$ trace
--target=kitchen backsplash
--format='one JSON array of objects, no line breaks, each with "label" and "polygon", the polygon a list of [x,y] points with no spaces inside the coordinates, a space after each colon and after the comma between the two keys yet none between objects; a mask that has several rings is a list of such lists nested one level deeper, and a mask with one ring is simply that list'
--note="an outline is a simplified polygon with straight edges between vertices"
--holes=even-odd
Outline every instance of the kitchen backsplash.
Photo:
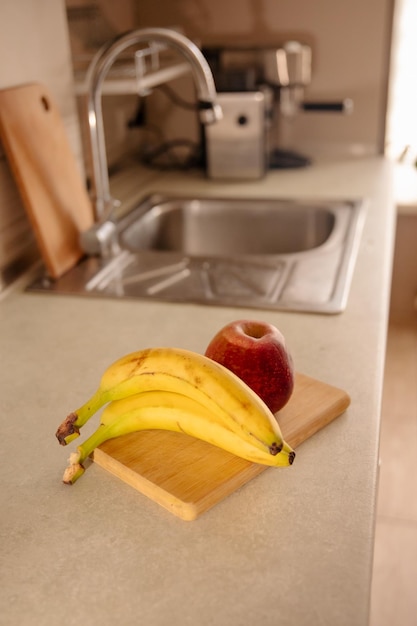
[{"label": "kitchen backsplash", "polygon": [[0,142],[0,250],[0,267],[5,268],[23,255],[30,249],[31,252],[34,247],[34,237],[28,221],[5,155]]},{"label": "kitchen backsplash", "polygon": [[[276,123],[270,137],[270,147],[293,150],[308,157],[350,157],[379,154],[384,151],[384,140],[391,30],[394,0],[353,0],[346,2],[331,0],[220,0],[158,0],[122,0],[116,5],[109,0],[98,0],[93,5],[87,0],[67,0],[67,7],[73,11],[70,22],[71,46],[78,59],[98,48],[97,34],[109,36],[126,30],[151,26],[180,28],[182,32],[204,48],[219,46],[249,46],[276,47],[289,40],[297,40],[312,47],[312,78],[304,93],[304,100],[311,102],[340,102],[347,99],[353,100],[353,112],[345,115],[339,112],[308,112],[300,110],[294,117],[285,117],[276,111]],[[145,115],[150,133],[144,135],[145,141],[155,148],[168,145],[171,140],[198,143],[201,139],[197,116],[170,101],[166,93],[155,90],[145,101]],[[128,123],[134,116],[134,101],[131,96],[103,97],[107,152],[110,165],[116,164],[126,147],[136,146],[137,130],[127,130]],[[168,84],[182,100],[194,100],[191,77],[182,77]]]},{"label": "kitchen backsplash", "polygon": [[135,27],[180,25],[186,35],[205,46],[222,45],[232,46],[251,45],[273,46],[293,38],[312,47],[312,79],[304,98],[311,101],[339,101],[345,98],[352,98],[355,108],[351,116],[332,113],[300,113],[283,127],[277,140],[286,142],[287,146],[314,155],[318,153],[359,155],[381,153],[383,148],[391,24],[394,0],[219,0],[177,0],[143,0],[135,3]]}]

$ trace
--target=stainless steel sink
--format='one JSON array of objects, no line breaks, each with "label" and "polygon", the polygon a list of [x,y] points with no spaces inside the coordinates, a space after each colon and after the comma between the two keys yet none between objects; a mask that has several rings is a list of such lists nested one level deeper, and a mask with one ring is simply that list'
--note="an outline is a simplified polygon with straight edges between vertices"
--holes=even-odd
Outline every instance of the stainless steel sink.
[{"label": "stainless steel sink", "polygon": [[325,206],[307,206],[293,202],[263,200],[263,201],[244,200],[178,199],[157,200],[154,198],[143,214],[135,212],[120,224],[120,245],[132,251],[145,250],[153,250],[174,252],[197,257],[210,256],[239,256],[254,255],[259,256],[288,254],[313,249],[325,243],[335,228],[336,216],[334,211]]},{"label": "stainless steel sink", "polygon": [[43,278],[32,285],[30,289],[121,298],[139,298],[258,308],[327,313],[338,313],[345,309],[364,218],[364,203],[360,200],[317,200],[192,198],[152,195],[144,200],[138,207],[113,225],[118,249],[111,259],[91,256],[56,282]]}]

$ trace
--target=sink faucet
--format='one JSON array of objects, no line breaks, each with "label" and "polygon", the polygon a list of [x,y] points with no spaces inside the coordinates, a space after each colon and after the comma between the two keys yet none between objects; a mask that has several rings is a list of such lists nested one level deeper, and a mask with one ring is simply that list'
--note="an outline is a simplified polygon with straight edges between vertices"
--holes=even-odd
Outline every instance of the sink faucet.
[{"label": "sink faucet", "polygon": [[159,28],[144,28],[120,35],[106,44],[97,52],[90,65],[86,76],[87,86],[88,125],[89,129],[92,170],[91,192],[95,206],[96,222],[104,222],[108,219],[117,203],[110,195],[109,179],[104,134],[104,130],[101,101],[103,83],[108,71],[118,56],[127,48],[136,44],[153,42],[167,45],[181,53],[189,61],[197,92],[199,113],[202,123],[209,124],[221,119],[222,113],[220,105],[215,102],[217,96],[213,77],[209,65],[198,47],[186,37],[171,29]]}]

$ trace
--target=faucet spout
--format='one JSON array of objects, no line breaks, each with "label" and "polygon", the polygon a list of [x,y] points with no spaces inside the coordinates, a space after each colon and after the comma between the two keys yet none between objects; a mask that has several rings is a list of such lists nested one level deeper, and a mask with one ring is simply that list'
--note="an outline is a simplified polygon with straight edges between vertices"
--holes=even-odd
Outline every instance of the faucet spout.
[{"label": "faucet spout", "polygon": [[106,44],[97,52],[90,65],[87,74],[87,96],[88,118],[92,173],[91,188],[92,198],[95,205],[96,221],[101,222],[109,218],[116,204],[110,194],[108,170],[105,143],[101,100],[103,82],[110,68],[118,56],[127,48],[137,44],[154,42],[168,45],[184,55],[190,66],[197,93],[200,119],[203,124],[211,124],[222,118],[221,106],[216,102],[217,96],[213,76],[208,63],[199,49],[191,40],[179,33],[170,29],[160,28],[145,28],[126,33],[117,37]]}]

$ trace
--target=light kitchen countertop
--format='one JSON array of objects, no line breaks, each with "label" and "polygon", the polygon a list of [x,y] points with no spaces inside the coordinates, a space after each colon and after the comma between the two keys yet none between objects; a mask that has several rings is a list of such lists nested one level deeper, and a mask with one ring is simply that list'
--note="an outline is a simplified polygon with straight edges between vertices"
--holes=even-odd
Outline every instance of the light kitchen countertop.
[{"label": "light kitchen countertop", "polygon": [[[9,626],[92,625],[149,626],[256,626],[366,626],[368,619],[378,467],[378,438],[395,222],[391,165],[379,158],[319,163],[308,169],[271,172],[264,181],[248,183],[213,183],[196,173],[152,175],[142,187],[138,176],[138,191],[169,191],[217,195],[345,198],[366,197],[370,201],[346,312],[332,316],[136,301],[122,301],[26,293],[19,284],[0,301],[1,405],[1,552],[0,621]],[[105,367],[122,354],[151,345],[175,345],[201,352],[218,329],[231,320],[246,317],[263,319],[279,327],[287,338],[298,371],[347,390],[352,400],[347,412],[300,446],[293,467],[267,470],[193,522],[182,521],[93,463],[83,477],[71,488],[60,482],[71,447],[61,448],[53,435],[61,420],[93,392]]]}]

